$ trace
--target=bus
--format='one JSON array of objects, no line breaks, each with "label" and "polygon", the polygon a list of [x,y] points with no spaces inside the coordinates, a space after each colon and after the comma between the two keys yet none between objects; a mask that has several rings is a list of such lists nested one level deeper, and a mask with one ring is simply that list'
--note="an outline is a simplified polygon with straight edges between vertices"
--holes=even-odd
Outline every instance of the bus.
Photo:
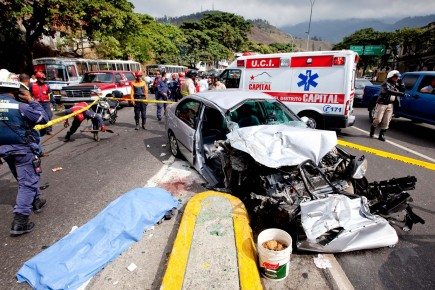
[{"label": "bus", "polygon": [[86,59],[74,58],[49,57],[33,59],[33,64],[34,72],[43,72],[46,76],[46,81],[49,85],[57,102],[59,102],[61,97],[60,91],[65,86],[77,84],[79,83],[84,73],[90,71],[115,70],[133,71],[131,72],[141,71],[141,67],[140,63],[135,61],[115,60]]},{"label": "bus", "polygon": [[146,68],[146,74],[151,77],[154,77],[158,71],[160,74],[164,71],[167,73],[174,74],[174,73],[178,74],[180,72],[184,73],[188,68],[186,66],[172,65],[167,65],[158,64],[154,65],[147,65]]}]

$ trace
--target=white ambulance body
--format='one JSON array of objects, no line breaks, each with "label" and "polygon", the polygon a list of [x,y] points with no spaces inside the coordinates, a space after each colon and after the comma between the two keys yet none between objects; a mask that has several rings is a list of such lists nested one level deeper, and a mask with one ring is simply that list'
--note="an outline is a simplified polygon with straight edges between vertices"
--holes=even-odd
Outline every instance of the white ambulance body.
[{"label": "white ambulance body", "polygon": [[340,51],[321,51],[255,55],[248,55],[237,58],[220,76],[220,81],[226,85],[227,89],[236,88],[264,92],[275,97],[284,103],[300,117],[308,117],[308,125],[314,128],[345,128],[353,125],[355,118],[352,114],[353,100],[355,92],[354,85],[356,66],[360,56],[351,50],[342,50]]}]

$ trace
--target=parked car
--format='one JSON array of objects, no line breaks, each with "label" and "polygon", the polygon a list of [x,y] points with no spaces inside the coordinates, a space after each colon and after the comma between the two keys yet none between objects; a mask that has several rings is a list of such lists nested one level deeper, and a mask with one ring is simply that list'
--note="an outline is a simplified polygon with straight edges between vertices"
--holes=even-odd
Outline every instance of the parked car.
[{"label": "parked car", "polygon": [[365,78],[357,78],[355,81],[355,90],[354,105],[362,105],[362,101],[363,97],[364,89],[366,86],[373,85],[370,81]]},{"label": "parked car", "polygon": [[[394,118],[402,117],[405,118],[410,119],[416,122],[421,122],[435,125],[435,95],[431,93],[425,93],[419,92],[422,88],[430,84],[435,77],[435,71],[423,71],[419,72],[407,72],[402,75],[402,79],[405,86],[405,92],[411,96],[406,98],[402,97],[400,99],[400,103],[394,107]],[[369,113],[369,117],[371,121],[373,120],[375,111],[376,101],[380,91],[380,86],[366,86],[364,90],[363,101],[363,105],[367,105]]]},{"label": "parked car", "polygon": [[105,71],[91,71],[84,74],[79,84],[71,85],[62,88],[60,102],[66,107],[72,106],[74,103],[81,102],[92,102],[98,97],[111,95],[116,90],[122,93],[124,99],[130,99],[131,93],[131,83],[135,78],[133,72],[129,71],[118,71],[109,70]]},{"label": "parked car", "polygon": [[[336,132],[308,128],[306,124],[286,106],[275,98],[261,92],[227,90],[223,91],[211,91],[190,95],[169,106],[166,118],[166,127],[171,153],[175,156],[183,156],[207,181],[209,188],[230,193],[240,198],[246,204],[255,231],[267,222],[267,227],[280,227],[290,232],[299,249],[323,252],[342,252],[388,246],[397,243],[397,234],[388,221],[396,211],[405,215],[403,229],[408,230],[416,223],[425,223],[422,219],[413,213],[408,203],[410,196],[406,190],[413,189],[416,181],[413,176],[371,183],[364,177],[367,167],[367,161],[364,157],[356,158],[337,146]],[[308,220],[311,216],[319,220],[314,224],[328,224],[307,241],[308,234],[314,233]],[[330,228],[330,216],[344,217],[345,221],[337,224],[337,228]],[[333,208],[331,212],[318,215],[323,210]],[[383,216],[374,218],[373,214]],[[297,230],[299,225],[304,230]]]}]

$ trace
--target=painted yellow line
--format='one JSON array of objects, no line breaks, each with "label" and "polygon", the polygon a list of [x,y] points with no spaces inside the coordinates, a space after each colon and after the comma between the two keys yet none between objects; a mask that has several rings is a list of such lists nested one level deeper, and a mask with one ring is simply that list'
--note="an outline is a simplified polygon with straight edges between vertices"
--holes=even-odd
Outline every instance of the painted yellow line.
[{"label": "painted yellow line", "polygon": [[204,200],[211,196],[220,196],[226,198],[231,202],[233,209],[233,223],[238,262],[240,288],[248,290],[263,289],[256,261],[256,250],[252,235],[252,231],[249,225],[249,218],[244,204],[237,198],[228,194],[212,191],[208,191],[202,193],[196,194],[187,204],[170,257],[166,271],[160,289],[182,289],[187,264],[192,240],[197,217],[199,214]]},{"label": "painted yellow line", "polygon": [[419,160],[403,156],[380,150],[375,149],[357,144],[356,144],[341,140],[337,140],[339,145],[355,149],[373,154],[382,157],[400,161],[406,163],[432,170],[435,170],[435,163],[432,163]]}]

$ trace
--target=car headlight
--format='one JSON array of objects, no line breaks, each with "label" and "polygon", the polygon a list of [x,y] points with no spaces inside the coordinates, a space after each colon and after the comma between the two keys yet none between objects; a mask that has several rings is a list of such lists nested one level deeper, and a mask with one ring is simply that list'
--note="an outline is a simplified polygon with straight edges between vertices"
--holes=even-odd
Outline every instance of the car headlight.
[{"label": "car headlight", "polygon": [[358,160],[356,161],[355,166],[352,172],[351,177],[354,179],[360,179],[364,177],[367,170],[368,164],[367,159],[365,159],[365,156],[363,156]]},{"label": "car headlight", "polygon": [[100,88],[92,90],[90,94],[91,96],[102,97],[103,93],[102,95],[102,90]]}]

